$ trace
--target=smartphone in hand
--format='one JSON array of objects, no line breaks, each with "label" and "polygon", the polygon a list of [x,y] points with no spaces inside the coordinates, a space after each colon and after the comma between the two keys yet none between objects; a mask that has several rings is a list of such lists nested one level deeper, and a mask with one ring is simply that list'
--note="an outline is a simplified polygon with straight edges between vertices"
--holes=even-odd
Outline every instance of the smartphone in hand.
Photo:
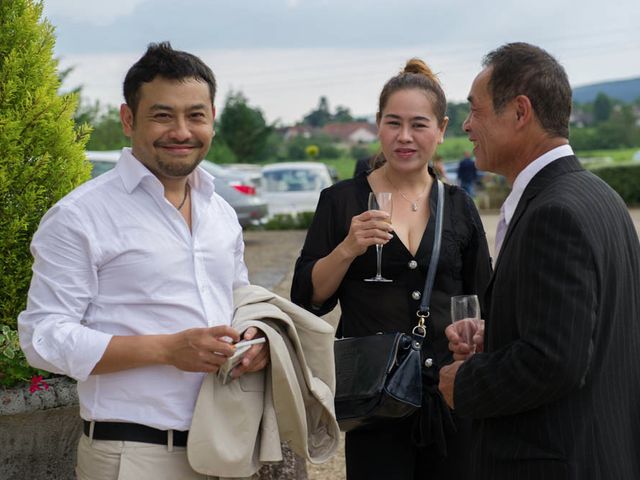
[{"label": "smartphone in hand", "polygon": [[244,340],[240,341],[235,344],[236,350],[232,356],[228,358],[226,362],[222,365],[220,367],[218,371],[218,377],[222,384],[226,384],[232,379],[231,374],[232,370],[240,363],[245,353],[254,345],[267,342],[265,337],[260,337],[250,340]]}]

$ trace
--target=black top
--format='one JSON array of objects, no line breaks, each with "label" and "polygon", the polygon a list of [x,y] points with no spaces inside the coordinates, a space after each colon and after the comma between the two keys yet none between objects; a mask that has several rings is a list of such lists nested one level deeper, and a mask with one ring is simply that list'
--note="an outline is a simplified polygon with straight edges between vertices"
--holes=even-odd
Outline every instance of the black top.
[{"label": "black top", "polygon": [[[311,306],[312,291],[311,272],[316,261],[326,256],[347,236],[352,217],[366,210],[370,188],[366,175],[362,174],[352,179],[343,181],[324,190],[321,194],[316,212],[300,256],[296,263],[291,293],[292,301],[319,315],[325,314],[333,309],[339,299],[342,311],[339,336],[361,336],[383,332],[410,332],[417,323],[416,313],[421,300],[415,292],[422,294],[430,260],[435,228],[435,214],[434,203],[437,197],[437,188],[432,188],[430,196],[431,214],[415,258],[396,235],[384,246],[382,254],[382,276],[393,280],[392,284],[362,281],[375,275],[376,267],[375,247],[371,247],[362,255],[354,259],[336,293],[318,309]],[[490,259],[484,230],[478,213],[473,202],[463,190],[455,186],[445,184],[444,220],[441,252],[431,300],[431,314],[428,320],[426,341],[434,352],[439,366],[452,361],[444,330],[450,323],[450,296],[477,293],[481,300],[491,273]]]}]

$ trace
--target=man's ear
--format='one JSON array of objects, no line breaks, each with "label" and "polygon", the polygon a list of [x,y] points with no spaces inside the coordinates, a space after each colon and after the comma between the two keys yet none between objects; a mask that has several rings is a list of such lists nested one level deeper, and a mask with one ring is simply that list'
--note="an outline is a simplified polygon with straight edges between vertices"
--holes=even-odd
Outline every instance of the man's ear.
[{"label": "man's ear", "polygon": [[134,116],[132,111],[126,103],[122,103],[120,107],[120,118],[123,130],[123,132],[127,137],[131,137],[133,132],[134,124]]},{"label": "man's ear", "polygon": [[517,128],[521,128],[529,124],[533,118],[534,114],[533,108],[530,99],[525,95],[518,95],[514,100],[514,104],[516,116],[516,120]]}]

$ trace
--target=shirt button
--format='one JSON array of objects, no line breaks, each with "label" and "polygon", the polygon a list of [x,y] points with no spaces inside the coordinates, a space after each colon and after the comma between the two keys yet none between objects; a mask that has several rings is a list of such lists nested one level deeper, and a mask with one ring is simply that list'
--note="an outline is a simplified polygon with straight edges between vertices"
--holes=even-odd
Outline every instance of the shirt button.
[{"label": "shirt button", "polygon": [[409,269],[416,269],[418,265],[417,261],[413,260],[411,260],[408,264]]},{"label": "shirt button", "polygon": [[425,367],[429,368],[432,367],[433,363],[433,362],[432,358],[427,358],[424,363]]},{"label": "shirt button", "polygon": [[414,291],[411,293],[411,297],[415,300],[419,300],[421,297],[421,293],[418,291]]}]

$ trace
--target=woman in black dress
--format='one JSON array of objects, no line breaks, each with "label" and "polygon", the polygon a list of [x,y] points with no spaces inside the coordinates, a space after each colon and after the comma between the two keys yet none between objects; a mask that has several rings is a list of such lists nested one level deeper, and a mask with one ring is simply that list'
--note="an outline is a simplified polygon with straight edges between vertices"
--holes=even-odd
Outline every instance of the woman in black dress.
[{"label": "woman in black dress", "polygon": [[[410,332],[417,322],[416,315],[428,268],[434,237],[435,212],[431,207],[437,192],[434,172],[428,165],[444,136],[448,120],[445,115],[446,99],[437,79],[423,61],[412,58],[402,72],[388,81],[381,92],[377,117],[382,154],[377,168],[336,184],[322,192],[314,218],[295,269],[291,295],[293,301],[321,316],[332,310],[339,300],[342,311],[339,336],[361,336],[384,332]],[[437,389],[439,367],[452,361],[444,331],[450,320],[450,296],[477,293],[480,299],[490,276],[490,259],[483,226],[472,200],[457,186],[445,185],[444,220],[441,250],[424,345],[425,355],[434,360],[431,367],[423,367],[423,406],[417,414],[399,421],[378,423],[346,433],[347,479],[364,479],[449,479],[463,480],[472,477],[467,467],[470,420],[456,419],[445,405]],[[372,192],[392,192],[393,208],[392,225],[384,212],[367,210],[368,193]],[[382,274],[392,283],[370,283],[363,280],[374,276],[376,269],[375,244],[383,243]]]}]

